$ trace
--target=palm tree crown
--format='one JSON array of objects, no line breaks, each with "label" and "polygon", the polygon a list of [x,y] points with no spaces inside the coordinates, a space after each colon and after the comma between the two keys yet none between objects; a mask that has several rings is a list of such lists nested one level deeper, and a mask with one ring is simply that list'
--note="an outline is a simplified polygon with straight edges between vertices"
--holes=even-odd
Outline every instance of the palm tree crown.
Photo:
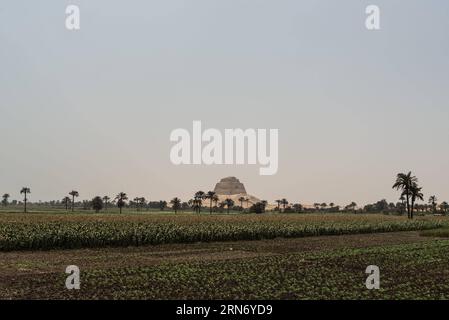
[{"label": "palm tree crown", "polygon": [[125,205],[126,204],[126,200],[128,200],[127,194],[123,192],[120,192],[115,198],[115,199],[117,202],[117,206],[119,207],[120,213],[122,213],[122,209]]},{"label": "palm tree crown", "polygon": [[180,209],[181,205],[181,199],[180,199],[177,197],[173,198],[170,202],[171,205],[172,203],[172,207],[175,212],[176,215],[178,209]]},{"label": "palm tree crown", "polygon": [[19,192],[22,194],[24,194],[24,211],[26,214],[27,210],[27,194],[31,193],[31,191],[29,187],[22,187],[21,191]]},{"label": "palm tree crown", "polygon": [[396,180],[392,187],[393,189],[402,190],[402,194],[406,196],[406,202],[408,217],[412,218],[411,214],[410,201],[410,190],[414,184],[418,185],[418,180],[414,175],[413,177],[411,172],[410,170],[407,174],[403,173],[401,173],[397,174]]},{"label": "palm tree crown", "polygon": [[72,213],[74,210],[75,200],[76,199],[74,198],[79,196],[79,192],[75,190],[71,190],[73,191],[69,192],[69,195],[73,196],[72,197]]},{"label": "palm tree crown", "polygon": [[204,196],[205,199],[209,199],[210,201],[210,214],[212,214],[212,204],[216,195],[217,194],[213,191],[208,191]]},{"label": "palm tree crown", "polygon": [[229,214],[230,207],[234,206],[234,201],[232,199],[228,198],[224,200],[224,202],[227,207],[227,211]]}]

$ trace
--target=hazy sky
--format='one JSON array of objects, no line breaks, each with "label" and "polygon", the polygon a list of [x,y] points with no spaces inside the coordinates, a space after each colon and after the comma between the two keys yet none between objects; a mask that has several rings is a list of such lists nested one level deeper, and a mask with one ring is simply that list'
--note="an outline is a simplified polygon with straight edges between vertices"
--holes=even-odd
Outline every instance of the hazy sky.
[{"label": "hazy sky", "polygon": [[[61,199],[72,189],[79,190],[81,199],[126,191],[130,197],[143,196],[152,200],[179,196],[185,201],[197,190],[211,190],[220,178],[232,175],[244,182],[249,194],[272,201],[283,196],[294,203],[333,202],[341,204],[374,202],[383,198],[395,202],[398,194],[390,188],[398,171],[412,170],[420,179],[426,197],[435,193],[440,200],[449,200],[449,2],[440,0],[364,1],[211,0],[129,1],[96,0],[50,1],[1,0],[0,8],[0,193],[9,193],[17,200],[21,186],[31,187],[31,201]],[[170,132],[177,127],[191,129],[193,120],[201,120],[205,128],[279,128],[279,170],[275,176],[259,176],[259,166],[174,166],[169,160]],[[65,29],[65,9],[68,4],[78,4],[81,10],[81,30],[75,32]],[[368,31],[365,27],[365,6],[375,4],[381,8],[381,31]]]}]

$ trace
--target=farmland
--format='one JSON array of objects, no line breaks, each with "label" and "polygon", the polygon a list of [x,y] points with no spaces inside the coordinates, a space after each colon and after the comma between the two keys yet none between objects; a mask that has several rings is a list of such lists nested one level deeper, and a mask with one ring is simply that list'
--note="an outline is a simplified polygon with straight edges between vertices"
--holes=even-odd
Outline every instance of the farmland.
[{"label": "farmland", "polygon": [[[431,233],[441,227],[447,228],[449,220],[445,217],[420,217],[411,221],[403,217],[382,215],[318,214],[227,215],[161,214],[61,214],[49,213],[29,214],[3,213],[0,217],[0,298],[9,299],[254,299],[449,299],[449,285],[446,280],[449,275],[449,240],[442,235]],[[81,271],[81,289],[68,291],[64,286],[66,276],[64,272],[67,265],[78,265]],[[368,291],[365,286],[365,270],[368,265],[379,265],[381,272],[381,289]]]},{"label": "farmland", "polygon": [[442,218],[424,217],[409,221],[397,216],[340,214],[328,215],[311,214],[305,215],[286,214],[258,215],[198,215],[190,214],[180,215],[136,214],[119,215],[91,214],[2,214],[0,218],[0,250],[64,249],[153,245],[172,243],[183,243],[271,239],[279,237],[286,238],[317,236],[402,231],[425,230],[448,226],[449,220]]}]

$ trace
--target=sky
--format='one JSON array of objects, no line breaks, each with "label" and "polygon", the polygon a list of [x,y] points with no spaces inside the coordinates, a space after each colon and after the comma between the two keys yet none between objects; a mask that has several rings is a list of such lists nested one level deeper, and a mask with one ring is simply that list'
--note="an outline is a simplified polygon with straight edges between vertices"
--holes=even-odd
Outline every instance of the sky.
[{"label": "sky", "polygon": [[[0,8],[0,193],[10,193],[13,199],[20,199],[19,191],[22,186],[31,187],[30,201],[61,199],[72,190],[79,190],[81,200],[125,191],[130,197],[143,196],[150,200],[169,199],[177,196],[186,201],[198,190],[209,191],[223,177],[236,175],[245,185],[248,193],[271,202],[281,197],[299,203],[330,202],[345,205],[353,201],[362,204],[381,200],[396,201],[399,195],[391,187],[398,172],[413,171],[419,180],[426,198],[434,193],[441,201],[449,199],[449,2],[440,0],[347,0],[341,1],[325,0],[208,0],[132,1],[95,0],[49,1],[2,0]],[[276,175],[259,176],[259,165],[173,165],[169,156],[173,143],[168,140],[173,129],[182,128],[192,131],[193,120],[200,120],[204,128],[262,128],[279,130],[279,168]],[[81,30],[70,31],[65,28],[65,9],[70,3],[80,7]],[[365,8],[372,3],[380,7],[380,30],[370,31],[365,28]]]}]

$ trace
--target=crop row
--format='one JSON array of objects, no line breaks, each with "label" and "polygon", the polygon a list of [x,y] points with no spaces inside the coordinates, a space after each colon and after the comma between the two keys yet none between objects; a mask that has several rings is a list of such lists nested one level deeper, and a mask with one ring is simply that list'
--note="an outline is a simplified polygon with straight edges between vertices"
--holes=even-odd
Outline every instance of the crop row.
[{"label": "crop row", "polygon": [[199,220],[194,223],[175,222],[177,220],[163,221],[112,221],[57,221],[28,223],[24,222],[6,222],[0,223],[0,251],[46,249],[66,249],[94,247],[109,247],[152,245],[170,243],[181,243],[248,240],[272,239],[279,237],[289,238],[298,237],[386,232],[420,230],[428,230],[448,226],[448,220],[431,219],[410,221],[402,220],[367,220],[363,219],[322,221],[318,220],[303,221],[274,219],[266,220],[262,219],[244,220],[223,221],[209,219]]}]

